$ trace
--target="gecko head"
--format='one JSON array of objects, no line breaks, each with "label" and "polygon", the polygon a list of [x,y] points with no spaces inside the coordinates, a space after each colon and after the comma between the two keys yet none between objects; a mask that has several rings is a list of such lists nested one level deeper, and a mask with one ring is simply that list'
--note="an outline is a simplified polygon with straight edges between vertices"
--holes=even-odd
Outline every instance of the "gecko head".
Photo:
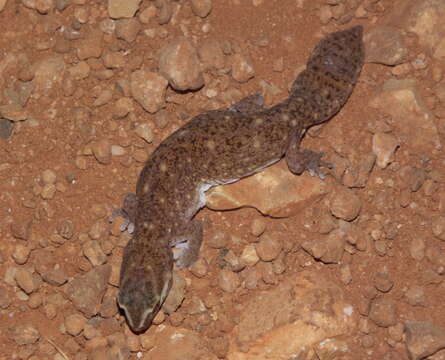
[{"label": "gecko head", "polygon": [[171,272],[166,273],[159,276],[148,266],[144,268],[132,268],[121,275],[120,286],[118,297],[118,303],[120,308],[124,310],[127,321],[132,331],[139,333],[145,331],[151,324],[154,318],[159,311],[170,289],[172,280]]}]

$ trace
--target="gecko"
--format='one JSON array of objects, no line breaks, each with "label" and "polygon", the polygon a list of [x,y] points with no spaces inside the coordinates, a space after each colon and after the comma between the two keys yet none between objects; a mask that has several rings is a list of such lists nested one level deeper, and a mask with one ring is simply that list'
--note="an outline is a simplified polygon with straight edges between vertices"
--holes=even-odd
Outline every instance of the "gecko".
[{"label": "gecko", "polygon": [[[362,26],[357,26],[329,34],[319,41],[310,55],[305,68],[295,79],[286,100],[268,108],[263,107],[257,97],[248,97],[228,109],[212,110],[198,115],[163,140],[148,159],[139,176],[134,197],[128,214],[133,224],[132,237],[124,249],[120,273],[120,284],[117,299],[119,307],[123,310],[130,328],[137,333],[145,331],[159,311],[171,288],[174,262],[179,267],[188,267],[197,260],[203,236],[203,224],[194,217],[205,204],[205,192],[213,186],[231,183],[262,170],[285,157],[289,170],[295,174],[301,174],[305,169],[322,177],[320,167],[330,165],[321,159],[324,154],[300,148],[301,139],[308,128],[326,121],[333,117],[347,101],[361,72],[364,60],[363,31]],[[181,250],[175,259],[171,248],[175,246]]]}]

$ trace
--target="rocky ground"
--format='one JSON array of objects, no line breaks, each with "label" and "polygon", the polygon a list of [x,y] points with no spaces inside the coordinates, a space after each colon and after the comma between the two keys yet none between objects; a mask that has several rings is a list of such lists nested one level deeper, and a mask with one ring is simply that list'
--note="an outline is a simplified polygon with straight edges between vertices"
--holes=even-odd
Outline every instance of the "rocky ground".
[{"label": "rocky ground", "polygon": [[[161,0],[153,1],[127,0],[0,0],[0,359],[186,359],[262,360],[445,359],[445,316],[443,306],[445,291],[445,165],[444,161],[445,119],[445,3],[440,0]],[[283,161],[254,176],[231,185],[212,189],[205,208],[197,216],[205,221],[205,239],[199,260],[188,270],[175,270],[174,288],[148,332],[136,336],[129,329],[115,302],[122,251],[130,235],[119,232],[120,221],[108,222],[113,207],[119,207],[125,194],[134,190],[138,174],[149,155],[164,138],[195,115],[210,109],[225,108],[248,95],[261,92],[268,106],[283,100],[314,45],[327,33],[358,24],[364,25],[367,62],[349,102],[333,120],[309,131],[301,146],[325,152],[325,158],[336,165],[323,181],[308,175],[292,176]]]}]

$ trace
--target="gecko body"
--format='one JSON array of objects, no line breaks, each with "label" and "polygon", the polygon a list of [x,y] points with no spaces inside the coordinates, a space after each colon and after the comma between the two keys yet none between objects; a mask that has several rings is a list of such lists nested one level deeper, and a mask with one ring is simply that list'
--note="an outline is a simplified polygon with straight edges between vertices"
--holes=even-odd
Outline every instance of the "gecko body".
[{"label": "gecko body", "polygon": [[307,127],[326,121],[338,112],[350,95],[362,68],[364,55],[362,39],[362,26],[357,26],[348,30],[332,33],[320,41],[310,56],[305,70],[298,75],[286,100],[267,109],[247,98],[239,104],[227,110],[215,110],[200,114],[166,138],[153,153],[140,174],[136,189],[137,204],[134,219],[134,234],[124,250],[120,276],[119,305],[124,311],[129,325],[136,333],[148,328],[169,292],[171,285],[174,260],[172,246],[179,245],[183,250],[176,262],[178,266],[185,267],[190,265],[197,259],[202,239],[202,224],[193,217],[205,204],[205,191],[216,185],[231,183],[259,171],[285,157],[290,171],[298,175],[306,169],[316,172],[319,165],[323,165],[321,155],[299,148],[300,141]]}]

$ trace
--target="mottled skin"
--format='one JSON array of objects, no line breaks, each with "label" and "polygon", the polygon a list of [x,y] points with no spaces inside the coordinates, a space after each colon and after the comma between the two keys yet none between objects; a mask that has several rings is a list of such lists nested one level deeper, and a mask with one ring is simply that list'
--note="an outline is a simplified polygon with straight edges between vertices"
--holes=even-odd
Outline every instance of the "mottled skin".
[{"label": "mottled skin", "polygon": [[134,234],[124,251],[120,277],[119,305],[125,312],[129,324],[133,331],[139,332],[148,328],[161,306],[170,289],[174,259],[171,247],[187,241],[187,247],[176,261],[178,266],[188,266],[196,260],[202,238],[202,224],[194,216],[199,209],[205,205],[204,191],[213,185],[229,183],[258,171],[285,156],[290,171],[299,174],[309,167],[315,172],[317,166],[322,164],[319,154],[299,149],[300,140],[308,127],[326,121],[338,112],[350,95],[362,67],[364,54],[362,40],[362,28],[358,25],[348,30],[330,34],[317,45],[308,61],[306,70],[301,73],[294,82],[289,99],[266,110],[249,98],[229,109],[212,111],[198,115],[163,141],[150,157],[140,175],[137,185],[137,206],[134,219]]}]

